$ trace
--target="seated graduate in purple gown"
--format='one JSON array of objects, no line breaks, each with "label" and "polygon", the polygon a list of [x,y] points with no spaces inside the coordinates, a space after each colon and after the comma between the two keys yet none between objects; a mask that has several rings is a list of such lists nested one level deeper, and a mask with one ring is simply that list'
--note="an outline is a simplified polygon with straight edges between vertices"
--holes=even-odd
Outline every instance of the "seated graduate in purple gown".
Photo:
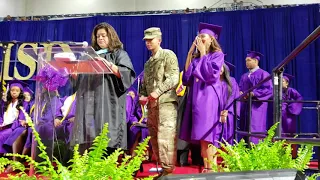
[{"label": "seated graduate in purple gown", "polygon": [[127,124],[128,130],[128,147],[132,156],[135,156],[136,154],[134,151],[139,143],[141,142],[149,135],[148,130],[146,125],[147,119],[143,112],[144,112],[143,105],[139,105],[139,98],[136,91],[133,87],[129,88],[127,98],[128,96],[133,100],[130,108],[132,109],[127,112],[131,112],[128,116],[128,126]]},{"label": "seated graduate in purple gown", "polygon": [[[296,117],[301,113],[302,109],[303,103],[295,102],[283,102],[282,105],[282,133],[296,133]],[[289,87],[290,78],[291,79],[295,78],[291,75],[284,73],[283,78],[283,100],[292,100],[299,101],[303,100],[303,98],[297,90],[293,88]]]},{"label": "seated graduate in purple gown", "polygon": [[126,98],[126,121],[128,124],[131,115],[133,112],[135,104],[134,99],[136,98],[137,94],[136,90],[132,87],[131,86],[128,90],[128,92]]},{"label": "seated graduate in purple gown", "polygon": [[23,89],[24,93],[24,108],[26,112],[30,115],[31,108],[32,108],[34,104],[34,100],[33,95],[34,97],[34,92],[29,88],[31,87],[27,87]]},{"label": "seated graduate in purple gown", "polygon": [[[24,121],[22,121],[23,123],[14,130],[4,143],[3,147],[6,148],[7,151],[11,153],[16,153],[20,154],[27,155],[29,151],[28,147],[24,146],[27,140],[28,133],[31,133],[32,130],[27,125]],[[26,112],[29,113],[33,103],[32,99],[34,92],[26,85],[23,90],[24,101],[23,102],[23,107]],[[9,173],[13,171],[12,167],[8,166],[5,173]],[[13,156],[13,160],[17,161],[17,158]],[[27,142],[30,143],[30,148],[31,146],[31,142]]]},{"label": "seated graduate in purple gown", "polygon": [[[28,87],[27,86],[24,90],[24,95],[25,99],[24,104],[24,108],[28,114],[31,118],[32,120],[34,109],[35,109],[34,92]],[[27,133],[25,142],[22,153],[24,155],[30,155],[32,142],[32,138],[33,134],[32,133],[32,129],[29,127],[27,127]],[[29,99],[30,96],[30,101]]]},{"label": "seated graduate in purple gown", "polygon": [[[28,128],[26,123],[24,126],[21,126],[17,127],[6,141],[4,144],[4,147],[7,148],[8,152],[19,153],[20,155],[22,151],[22,154],[24,154],[22,148],[23,150],[23,145],[24,145],[27,133],[27,130]],[[31,108],[34,104],[33,98],[32,98],[34,93],[27,85],[23,90],[23,94],[24,98],[23,105],[24,110],[29,114]]]},{"label": "seated graduate in purple gown", "polygon": [[[238,84],[234,78],[230,76],[230,72],[234,70],[236,66],[226,61],[222,68],[220,77],[222,85],[222,98],[224,109],[221,113],[221,122],[223,122],[223,131],[222,138],[228,143],[232,145],[234,142],[234,122],[235,124],[237,119],[234,119],[234,107],[233,105],[227,109],[226,109],[228,105],[232,103],[240,94],[240,92]],[[237,110],[237,116],[240,116],[240,102],[238,101],[236,106]]]},{"label": "seated graduate in purple gown", "polygon": [[55,147],[59,148],[64,148],[64,150],[58,150],[64,152],[63,154],[59,154],[59,160],[63,165],[68,166],[70,162],[69,162],[72,155],[73,150],[70,144],[71,137],[74,123],[76,110],[76,98],[77,94],[76,92],[70,96],[66,96],[60,99],[62,106],[60,109],[62,115],[60,118],[58,115],[57,120],[61,121],[62,123],[55,127],[55,140],[59,140],[63,143],[58,146]]},{"label": "seated graduate in purple gown", "polygon": [[[183,140],[193,143],[200,143],[201,149],[201,154],[203,158],[213,162],[217,160],[212,158],[216,152],[215,147],[219,147],[219,143],[222,126],[220,120],[220,113],[222,110],[220,73],[224,60],[224,55],[217,40],[220,34],[222,27],[204,23],[200,23],[199,28],[199,34],[195,39],[189,51],[183,76],[183,84],[189,87],[189,91],[184,117],[181,123],[180,138]],[[212,168],[211,163],[205,161],[204,166],[204,172],[210,171]],[[194,52],[197,46],[197,51],[195,54]]]},{"label": "seated graduate in purple gown", "polygon": [[[38,111],[37,117],[36,115],[37,119],[33,119],[36,124],[36,129],[38,132],[42,141],[46,147],[46,151],[50,158],[53,153],[53,149],[54,133],[55,128],[62,124],[61,120],[63,116],[61,112],[62,103],[59,98],[58,93],[58,88],[65,86],[68,80],[68,75],[65,69],[59,69],[58,71],[49,66],[45,66],[37,73],[36,80],[42,84],[42,90],[39,105],[37,105]],[[38,153],[38,147],[35,152]],[[37,160],[43,160],[35,158]]]},{"label": "seated graduate in purple gown", "polygon": [[[239,85],[240,90],[240,94],[241,94],[250,88],[254,86],[264,79],[269,76],[269,73],[261,69],[258,65],[263,55],[261,53],[253,51],[249,51],[246,58],[246,65],[249,70],[250,71],[242,75]],[[251,117],[251,126],[250,128],[251,132],[266,132],[266,125],[268,102],[252,102]],[[272,86],[272,81],[270,80],[259,87],[255,89],[251,93],[253,99],[258,100],[267,100],[271,98],[273,93]],[[248,107],[249,102],[244,102],[241,104],[240,121],[241,130],[248,131],[248,115],[250,111]],[[250,137],[250,142],[257,144],[259,141],[259,139],[254,137]],[[245,99],[249,99],[247,95]]]},{"label": "seated graduate in purple gown", "polygon": [[25,117],[23,113],[19,107],[23,107],[23,87],[27,85],[21,81],[17,80],[13,80],[9,82],[9,90],[7,94],[7,101],[5,104],[4,113],[1,115],[0,120],[0,153],[7,153],[7,149],[3,146],[4,144],[10,136],[15,129],[21,126],[25,126],[26,124]]}]

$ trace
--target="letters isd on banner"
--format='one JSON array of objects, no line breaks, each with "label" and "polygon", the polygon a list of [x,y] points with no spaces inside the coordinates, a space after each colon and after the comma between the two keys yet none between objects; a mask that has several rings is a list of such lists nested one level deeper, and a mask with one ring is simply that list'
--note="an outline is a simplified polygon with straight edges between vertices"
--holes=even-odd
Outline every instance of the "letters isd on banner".
[{"label": "letters isd on banner", "polygon": [[[13,73],[13,77],[12,78],[9,74],[10,60],[14,58],[11,57],[12,48],[18,45],[10,43],[7,48],[7,53],[5,54],[4,63],[3,61],[4,67],[4,80],[11,80],[15,78],[15,79],[22,80],[27,80],[29,79],[35,74],[36,70],[36,61],[31,57],[25,54],[23,51],[24,48],[33,48],[35,53],[37,53],[37,49],[40,47],[43,47],[45,52],[47,52],[47,54],[51,54],[52,48],[54,46],[60,46],[63,51],[66,52],[71,52],[70,46],[68,44],[48,43],[24,43],[19,45],[16,56],[17,57],[17,61],[28,67],[30,69],[29,74],[25,76],[21,76],[17,67],[14,67]],[[0,49],[2,49],[3,44],[0,43]]]}]

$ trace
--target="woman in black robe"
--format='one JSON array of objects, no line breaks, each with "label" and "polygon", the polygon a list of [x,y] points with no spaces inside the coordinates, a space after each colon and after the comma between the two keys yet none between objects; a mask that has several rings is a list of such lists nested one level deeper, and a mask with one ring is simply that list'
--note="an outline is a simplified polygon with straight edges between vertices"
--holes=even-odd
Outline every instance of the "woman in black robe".
[{"label": "woman in black robe", "polygon": [[108,137],[111,139],[108,146],[111,150],[118,148],[127,149],[127,135],[126,112],[126,91],[134,81],[135,75],[134,69],[132,63],[119,38],[116,32],[112,26],[106,23],[101,23],[96,25],[92,33],[92,46],[100,56],[98,59],[105,61],[112,71],[112,74],[103,74],[91,75],[87,74],[78,76],[76,81],[77,97],[76,114],[71,142],[71,146],[76,144],[80,144],[80,152],[83,153],[83,151],[91,146],[94,138],[100,134],[105,123],[109,123],[109,130]]}]

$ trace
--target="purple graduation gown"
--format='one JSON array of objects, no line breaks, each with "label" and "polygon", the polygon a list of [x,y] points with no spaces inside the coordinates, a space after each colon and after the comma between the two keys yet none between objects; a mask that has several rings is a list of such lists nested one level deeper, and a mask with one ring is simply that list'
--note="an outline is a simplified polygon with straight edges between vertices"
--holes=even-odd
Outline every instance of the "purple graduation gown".
[{"label": "purple graduation gown", "polygon": [[[31,128],[21,126],[20,122],[19,125],[15,130],[14,128],[14,130],[4,143],[4,147],[6,148],[8,152],[12,152],[12,146],[13,144],[16,140],[25,130],[29,131],[33,131],[32,130]],[[26,102],[25,100],[23,103],[23,107],[26,112],[29,113],[34,103],[34,101]],[[28,137],[26,140],[26,142],[30,143],[32,142],[28,141]],[[31,144],[29,145],[30,144],[26,145],[29,147],[30,146],[31,148]],[[27,135],[27,137],[30,136],[31,135]],[[20,120],[24,120],[26,119],[22,119]],[[26,132],[29,133],[31,132]]]},{"label": "purple graduation gown", "polygon": [[[5,153],[9,152],[6,150],[8,149],[3,146],[6,141],[10,136],[14,130],[20,126],[21,126],[19,120],[25,120],[25,117],[22,111],[20,109],[19,111],[18,118],[15,120],[13,122],[8,128],[1,130],[0,131],[0,153]],[[0,124],[2,124],[3,123],[4,113],[3,111],[2,117],[0,119]]]},{"label": "purple graduation gown", "polygon": [[[251,132],[266,132],[266,125],[268,102],[252,102],[251,125]],[[245,91],[254,86],[264,79],[269,76],[269,73],[259,68],[248,77],[249,76],[249,72],[245,73],[241,78],[239,85],[240,91],[244,92]],[[273,93],[272,86],[272,81],[270,80],[254,90],[253,91],[254,95],[253,99],[262,100],[267,100],[271,98]],[[241,102],[240,122],[241,130],[247,130],[248,116],[248,112],[251,112],[248,108],[248,102],[243,102],[242,104]],[[251,142],[256,144],[259,142],[259,138],[251,137],[250,140]]]},{"label": "purple graduation gown", "polygon": [[[224,109],[222,110],[228,110],[228,114],[226,123],[223,124],[223,131],[222,138],[227,142],[230,144],[233,144],[234,142],[234,124],[236,121],[234,118],[235,113],[234,112],[234,107],[233,105],[227,109],[226,109],[228,105],[234,101],[238,96],[239,98],[240,92],[239,87],[237,82],[236,82],[235,78],[231,77],[230,77],[232,89],[232,94],[231,94],[228,99],[228,86],[226,82],[224,81],[222,81],[222,96]],[[236,111],[238,118],[240,115],[240,102],[238,101],[236,106],[237,110],[237,113]]]},{"label": "purple graduation gown", "polygon": [[133,113],[134,107],[134,101],[130,95],[127,95],[126,98],[126,122],[128,123],[130,119],[131,114]]},{"label": "purple graduation gown", "polygon": [[[32,139],[33,133],[32,135],[32,130],[29,126],[27,130],[27,135],[26,142],[24,146],[24,148],[31,148],[32,143]],[[34,103],[36,102],[32,101],[31,103],[31,107],[29,113],[30,116],[33,121],[34,111],[35,105]]]},{"label": "purple graduation gown", "polygon": [[[296,133],[296,117],[301,113],[302,109],[303,103],[291,102],[283,102],[282,105],[282,133]],[[290,87],[289,86],[287,90],[283,92],[283,100],[299,100],[299,101],[303,100],[303,98],[299,93],[298,91]]]},{"label": "purple graduation gown", "polygon": [[[143,115],[142,112],[142,108],[138,101],[138,99],[137,98],[134,104],[129,119],[128,126],[128,148],[132,148],[133,145],[136,139],[136,137],[139,132],[141,132],[141,138],[139,142],[142,142],[149,134],[148,129],[147,127],[133,126],[132,126],[134,122],[139,122],[141,119]],[[147,118],[143,118],[141,122],[141,123],[146,125],[147,121]]]},{"label": "purple graduation gown", "polygon": [[[57,96],[53,96],[53,97],[44,100],[41,104],[40,112],[36,128],[42,140],[53,140],[54,124],[54,120],[55,118],[60,119],[63,117],[61,112],[61,108],[63,104]],[[43,111],[44,112],[41,112],[44,106],[45,104],[46,106]]]},{"label": "purple graduation gown", "polygon": [[216,141],[220,140],[221,129],[222,125],[219,121],[220,113],[222,109],[221,92],[221,87],[220,74],[221,68],[224,62],[224,54],[220,51],[214,53],[210,53],[200,58],[193,59],[187,70],[183,75],[182,81],[184,86],[189,86],[189,91],[184,117],[181,122],[180,139],[194,143],[199,143],[200,140],[211,142],[216,146],[220,146]]}]

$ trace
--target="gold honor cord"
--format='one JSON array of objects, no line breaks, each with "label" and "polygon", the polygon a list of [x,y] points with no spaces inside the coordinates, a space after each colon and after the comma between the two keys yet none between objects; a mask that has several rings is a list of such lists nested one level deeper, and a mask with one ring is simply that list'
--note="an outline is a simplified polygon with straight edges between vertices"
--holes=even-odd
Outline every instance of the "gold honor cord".
[{"label": "gold honor cord", "polygon": [[43,117],[43,114],[46,107],[47,102],[46,102],[43,107],[41,111],[41,117]]},{"label": "gold honor cord", "polygon": [[30,117],[35,108],[35,104],[33,104],[30,110],[30,115],[29,113]]}]

